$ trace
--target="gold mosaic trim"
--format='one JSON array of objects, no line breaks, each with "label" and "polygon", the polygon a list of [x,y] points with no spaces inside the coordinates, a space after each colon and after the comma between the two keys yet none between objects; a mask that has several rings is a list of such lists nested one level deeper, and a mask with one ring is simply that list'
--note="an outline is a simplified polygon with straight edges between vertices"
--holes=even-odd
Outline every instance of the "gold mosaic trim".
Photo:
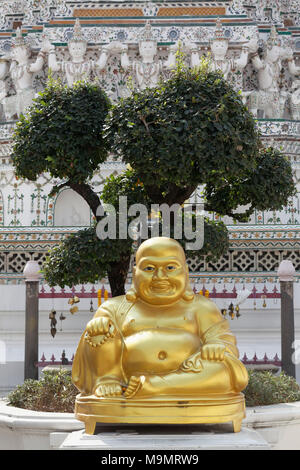
[{"label": "gold mosaic trim", "polygon": [[[226,9],[223,7],[163,7],[159,9],[157,16],[161,17],[162,16],[170,17],[177,16],[201,16],[222,15],[226,15]],[[75,9],[73,13],[74,17],[140,17],[144,15],[142,9],[134,8],[113,8],[111,9]]]},{"label": "gold mosaic trim", "polygon": [[88,9],[75,9],[73,15],[75,17],[139,17],[143,16],[143,12],[142,9],[136,9],[138,8],[129,9],[122,8],[118,9],[92,9],[94,10]]},{"label": "gold mosaic trim", "polygon": [[225,15],[227,10],[223,7],[178,7],[180,8],[172,7],[163,7],[159,9],[157,16],[202,16],[221,15]]}]

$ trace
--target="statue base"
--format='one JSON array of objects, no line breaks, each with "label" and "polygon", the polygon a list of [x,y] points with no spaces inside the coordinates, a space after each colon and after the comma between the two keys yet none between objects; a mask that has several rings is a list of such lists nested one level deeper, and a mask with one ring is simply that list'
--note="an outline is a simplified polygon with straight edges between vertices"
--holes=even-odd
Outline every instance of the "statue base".
[{"label": "statue base", "polygon": [[[168,463],[172,464],[172,457],[174,454],[182,457],[182,463],[189,463],[185,459],[189,456],[194,455],[201,450],[270,450],[271,447],[256,430],[243,427],[239,433],[231,434],[231,424],[165,425],[104,424],[98,427],[95,436],[88,435],[82,430],[69,433],[62,441],[51,448],[63,450],[96,450],[100,463],[111,464],[117,463],[126,465],[126,457],[129,451],[135,463],[143,462],[145,464],[153,463],[155,465],[164,461],[155,461],[153,455],[159,455],[163,458],[167,450],[170,459]],[[176,460],[173,464],[179,464],[180,460]],[[119,456],[121,461],[116,461]]]},{"label": "statue base", "polygon": [[176,398],[168,396],[144,399],[106,398],[100,398],[93,395],[86,396],[80,395],[76,396],[75,409],[75,415],[77,419],[85,423],[85,432],[90,435],[94,434],[97,423],[121,423],[144,424],[197,424],[224,423],[233,422],[233,432],[240,432],[242,420],[245,416],[245,402],[243,393],[222,396],[212,395],[208,397],[188,397]]}]

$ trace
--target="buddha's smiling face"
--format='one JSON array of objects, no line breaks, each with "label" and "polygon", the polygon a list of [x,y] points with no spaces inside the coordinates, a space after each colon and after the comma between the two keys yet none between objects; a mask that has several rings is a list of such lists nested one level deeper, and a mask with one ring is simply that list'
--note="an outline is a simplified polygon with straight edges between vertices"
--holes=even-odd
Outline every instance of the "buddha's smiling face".
[{"label": "buddha's smiling face", "polygon": [[136,260],[136,266],[134,270],[134,285],[138,295],[141,299],[148,303],[156,305],[166,305],[171,304],[182,298],[186,288],[187,278],[187,270],[184,252],[178,242],[162,237],[157,237],[146,241],[142,244],[137,253]]}]

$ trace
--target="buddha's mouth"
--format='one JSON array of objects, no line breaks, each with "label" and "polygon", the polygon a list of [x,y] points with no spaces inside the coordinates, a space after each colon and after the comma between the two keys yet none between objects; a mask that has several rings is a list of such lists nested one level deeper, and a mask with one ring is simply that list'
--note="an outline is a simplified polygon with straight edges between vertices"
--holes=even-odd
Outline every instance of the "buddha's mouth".
[{"label": "buddha's mouth", "polygon": [[172,290],[172,285],[167,281],[156,281],[151,283],[151,290],[152,290],[156,292],[165,292],[170,290],[171,288]]}]

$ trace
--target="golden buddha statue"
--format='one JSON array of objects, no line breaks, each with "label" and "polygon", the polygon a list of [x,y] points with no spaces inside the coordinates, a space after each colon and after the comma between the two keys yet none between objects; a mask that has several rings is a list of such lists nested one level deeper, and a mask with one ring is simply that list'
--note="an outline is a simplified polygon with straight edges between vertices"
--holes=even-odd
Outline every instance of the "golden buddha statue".
[{"label": "golden buddha statue", "polygon": [[216,305],[210,300],[193,292],[189,283],[188,269],[184,252],[178,241],[164,237],[155,237],[142,242],[136,254],[136,265],[133,271],[133,287],[127,294],[109,299],[99,307],[93,319],[88,323],[80,341],[73,363],[72,380],[81,393],[76,399],[75,412],[78,419],[84,421],[87,434],[93,434],[97,422],[108,423],[215,423],[232,421],[235,433],[239,431],[245,412],[244,396],[241,392],[247,385],[248,375],[244,366],[240,361],[235,337],[230,331],[228,322],[224,319]]}]

